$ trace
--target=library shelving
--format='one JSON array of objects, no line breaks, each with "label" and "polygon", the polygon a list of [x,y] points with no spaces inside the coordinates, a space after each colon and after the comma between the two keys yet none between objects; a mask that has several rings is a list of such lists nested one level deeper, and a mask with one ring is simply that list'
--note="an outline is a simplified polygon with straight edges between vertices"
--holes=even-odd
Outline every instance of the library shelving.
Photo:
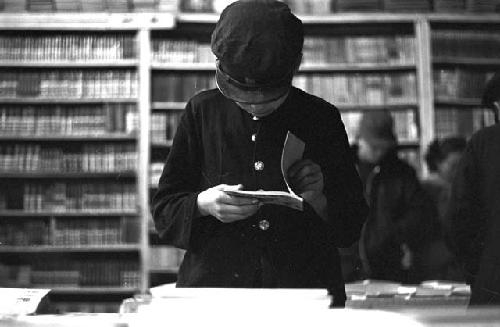
[{"label": "library shelving", "polygon": [[[186,102],[195,92],[214,87],[214,57],[210,50],[210,35],[218,18],[217,14],[151,13],[0,13],[0,243],[0,272],[4,286],[52,287],[52,300],[59,303],[60,310],[112,310],[124,298],[162,283],[174,281],[184,252],[162,244],[154,231],[149,206]],[[303,62],[293,84],[334,103],[340,110],[348,135],[353,139],[361,113],[367,110],[389,110],[394,117],[401,155],[424,174],[421,163],[423,151],[434,137],[462,133],[468,137],[471,130],[491,122],[491,114],[479,107],[480,89],[488,75],[499,68],[500,15],[410,13],[343,13],[300,17],[304,21],[306,35]],[[468,52],[472,41],[477,52]]]},{"label": "library shelving", "polygon": [[448,17],[434,17],[428,21],[431,36],[432,50],[432,76],[434,91],[434,100],[435,108],[434,113],[436,137],[461,136],[466,138],[479,129],[494,123],[494,112],[481,107],[481,97],[486,84],[493,74],[500,70],[500,62],[498,55],[500,48],[500,22],[497,17],[469,17],[465,18],[446,16]]},{"label": "library shelving", "polygon": [[108,14],[4,13],[0,19],[0,149],[0,254],[1,286],[51,288],[50,298],[60,312],[86,310],[115,310],[122,299],[149,288],[148,191],[148,158],[140,155],[149,151],[149,84],[142,81],[149,79],[148,36],[156,28],[168,29],[174,26],[173,15],[165,13]]}]

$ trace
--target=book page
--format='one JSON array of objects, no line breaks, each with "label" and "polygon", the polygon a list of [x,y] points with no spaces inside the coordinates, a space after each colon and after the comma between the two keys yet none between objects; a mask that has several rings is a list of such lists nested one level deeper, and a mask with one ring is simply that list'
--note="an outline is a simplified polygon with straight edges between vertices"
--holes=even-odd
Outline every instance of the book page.
[{"label": "book page", "polygon": [[283,148],[281,160],[281,171],[288,190],[288,192],[284,191],[266,191],[262,190],[256,191],[246,191],[242,190],[228,191],[224,191],[228,194],[236,196],[259,199],[260,202],[267,204],[283,205],[301,211],[303,210],[303,202],[302,198],[295,194],[291,189],[287,175],[287,171],[294,163],[302,158],[305,147],[305,143],[292,133],[288,131]]}]

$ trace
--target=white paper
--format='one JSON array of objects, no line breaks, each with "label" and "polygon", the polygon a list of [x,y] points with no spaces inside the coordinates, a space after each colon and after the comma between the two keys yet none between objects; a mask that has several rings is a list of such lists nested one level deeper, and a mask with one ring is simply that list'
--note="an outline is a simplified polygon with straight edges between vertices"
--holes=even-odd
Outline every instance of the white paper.
[{"label": "white paper", "polygon": [[50,289],[39,289],[17,288],[0,288],[0,316],[11,315],[19,315],[34,314],[43,297],[47,295]]}]

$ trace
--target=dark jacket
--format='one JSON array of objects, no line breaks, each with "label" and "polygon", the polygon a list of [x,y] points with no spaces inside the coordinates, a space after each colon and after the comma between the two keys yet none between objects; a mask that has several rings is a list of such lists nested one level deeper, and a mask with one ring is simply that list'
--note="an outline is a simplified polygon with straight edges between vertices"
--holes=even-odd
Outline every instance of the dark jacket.
[{"label": "dark jacket", "polygon": [[[423,269],[421,259],[425,248],[434,237],[437,226],[436,218],[436,208],[423,190],[413,168],[398,158],[394,150],[386,156],[380,163],[373,168],[365,179],[365,193],[370,209],[370,213],[363,229],[360,246],[361,256],[364,262],[365,272],[368,278],[397,281],[407,283],[413,283],[420,282],[423,277]],[[402,261],[405,247],[411,252],[411,266],[403,268]]]},{"label": "dark jacket", "polygon": [[[197,95],[188,102],[160,180],[159,189],[153,199],[152,208],[156,229],[164,242],[187,250],[179,272],[177,285],[193,287],[324,287],[337,288],[342,294],[344,286],[340,271],[337,247],[349,245],[358,240],[367,209],[362,193],[362,186],[349,153],[348,141],[338,110],[326,102],[293,87],[287,99],[277,110],[264,118],[256,120],[217,90],[210,90]],[[328,202],[328,220],[322,220],[306,202],[303,212],[281,206],[265,205],[253,217],[237,222],[224,224],[212,216],[195,218],[197,207],[196,200],[199,192],[219,184],[243,184],[247,190],[286,190],[280,167],[281,153],[287,131],[291,131],[306,143],[304,157],[309,158],[321,166],[325,183],[324,191]],[[253,164],[259,160],[264,164],[264,170],[256,171]],[[269,221],[269,228],[264,230],[259,227],[263,220]]]},{"label": "dark jacket", "polygon": [[472,291],[471,304],[500,304],[500,124],[484,129],[473,135],[468,144],[461,161],[453,183],[450,204],[447,213],[451,226],[449,234],[452,248],[463,263],[468,283],[472,283]]}]

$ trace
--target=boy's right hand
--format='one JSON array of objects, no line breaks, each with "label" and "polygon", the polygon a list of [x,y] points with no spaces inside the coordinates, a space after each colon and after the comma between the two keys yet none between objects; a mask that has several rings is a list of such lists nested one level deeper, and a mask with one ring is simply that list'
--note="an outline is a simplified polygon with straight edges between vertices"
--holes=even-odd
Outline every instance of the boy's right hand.
[{"label": "boy's right hand", "polygon": [[240,184],[234,185],[221,184],[208,189],[198,194],[197,203],[199,212],[202,216],[206,216],[210,215],[225,223],[229,223],[245,219],[251,216],[257,212],[261,204],[258,200],[249,198],[232,196],[223,191],[228,190],[240,190],[244,187]]}]

